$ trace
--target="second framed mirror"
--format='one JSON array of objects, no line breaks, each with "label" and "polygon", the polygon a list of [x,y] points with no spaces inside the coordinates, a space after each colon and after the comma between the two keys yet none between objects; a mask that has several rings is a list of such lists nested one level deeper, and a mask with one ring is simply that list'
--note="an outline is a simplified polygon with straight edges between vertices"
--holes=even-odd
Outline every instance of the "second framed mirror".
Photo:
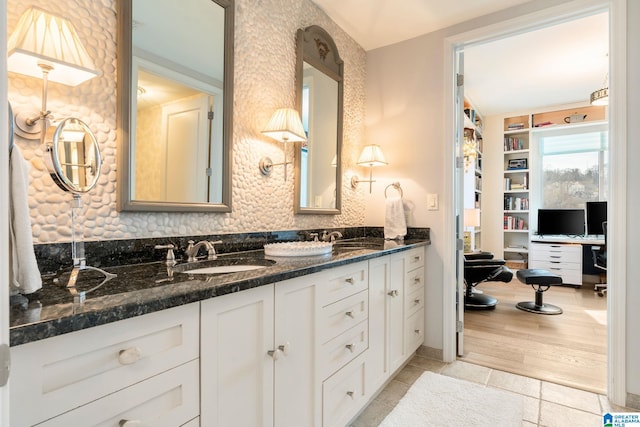
[{"label": "second framed mirror", "polygon": [[296,92],[297,107],[300,112],[307,137],[306,143],[296,143],[295,160],[295,184],[294,211],[299,214],[339,214],[341,210],[341,154],[343,123],[343,64],[334,41],[326,31],[318,26],[311,26],[297,31]]}]

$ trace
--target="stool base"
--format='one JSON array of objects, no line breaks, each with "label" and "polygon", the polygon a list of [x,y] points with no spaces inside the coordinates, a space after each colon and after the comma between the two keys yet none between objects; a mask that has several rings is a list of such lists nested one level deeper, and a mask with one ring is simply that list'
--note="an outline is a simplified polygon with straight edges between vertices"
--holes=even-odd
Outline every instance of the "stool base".
[{"label": "stool base", "polygon": [[494,309],[497,304],[497,299],[491,296],[484,294],[480,294],[474,293],[470,296],[464,296],[464,303],[465,309],[477,310],[490,309]]},{"label": "stool base", "polygon": [[529,301],[527,302],[520,302],[516,304],[516,308],[526,311],[539,314],[555,315],[563,313],[563,310],[559,307],[549,304],[536,305],[537,302]]}]

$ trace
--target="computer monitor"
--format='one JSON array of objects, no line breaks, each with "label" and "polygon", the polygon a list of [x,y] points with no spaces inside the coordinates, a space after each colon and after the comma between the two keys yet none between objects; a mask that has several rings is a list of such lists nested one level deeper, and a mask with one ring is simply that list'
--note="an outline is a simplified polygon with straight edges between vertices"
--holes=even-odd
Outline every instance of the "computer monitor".
[{"label": "computer monitor", "polygon": [[594,201],[592,202],[586,202],[586,210],[587,232],[588,235],[602,235],[604,234],[602,226],[602,222],[607,221],[607,201]]},{"label": "computer monitor", "polygon": [[538,235],[557,235],[580,236],[585,234],[585,209],[538,209]]}]

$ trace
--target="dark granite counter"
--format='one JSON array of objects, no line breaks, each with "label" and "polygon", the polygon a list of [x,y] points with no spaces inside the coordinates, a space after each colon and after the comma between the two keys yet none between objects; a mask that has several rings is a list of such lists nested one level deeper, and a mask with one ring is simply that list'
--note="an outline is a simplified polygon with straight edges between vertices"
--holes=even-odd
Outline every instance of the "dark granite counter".
[{"label": "dark granite counter", "polygon": [[[197,275],[179,272],[180,267],[170,268],[164,261],[104,268],[109,272],[117,274],[117,278],[112,279],[96,290],[87,293],[86,299],[82,304],[73,302],[72,296],[65,287],[71,270],[44,277],[42,289],[27,296],[30,302],[10,308],[10,344],[14,346],[161,310],[310,274],[320,271],[430,244],[428,239],[406,240],[401,244],[368,237],[337,244],[331,254],[306,257],[269,257],[259,250],[222,254],[214,261],[197,261],[204,266],[212,264],[255,264],[276,262],[261,269],[232,273],[208,275]],[[102,281],[102,276],[90,270],[83,270],[78,281],[78,290],[90,290]]]}]

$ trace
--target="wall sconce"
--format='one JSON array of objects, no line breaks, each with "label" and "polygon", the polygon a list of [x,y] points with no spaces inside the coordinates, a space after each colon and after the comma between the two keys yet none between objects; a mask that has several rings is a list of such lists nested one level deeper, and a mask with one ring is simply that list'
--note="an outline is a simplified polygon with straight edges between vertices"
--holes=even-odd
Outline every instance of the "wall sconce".
[{"label": "wall sconce", "polygon": [[[307,140],[305,131],[299,114],[297,110],[289,108],[277,109],[273,115],[262,133],[276,140],[284,143],[293,142],[303,142]],[[285,145],[284,150],[284,162],[274,164],[269,157],[263,157],[259,162],[259,168],[262,174],[266,176],[270,175],[271,171],[274,166],[284,165],[284,179],[287,180],[287,164],[292,163],[287,161],[287,150]]]},{"label": "wall sconce", "polygon": [[30,114],[23,112],[16,114],[16,134],[28,139],[40,139],[43,144],[50,112],[47,108],[47,88],[48,80],[70,86],[75,86],[99,75],[89,55],[79,39],[74,27],[67,19],[53,15],[38,8],[32,7],[23,13],[14,31],[8,41],[7,66],[9,71],[42,79],[42,108],[39,114],[34,112]]},{"label": "wall sconce", "polygon": [[370,182],[370,194],[372,191],[372,183],[375,182],[372,178],[372,173],[373,167],[384,166],[388,164],[379,145],[372,144],[364,147],[362,152],[357,162],[358,165],[369,167],[369,180],[360,180],[358,176],[354,175],[351,179],[351,185],[355,190],[360,182]]}]

